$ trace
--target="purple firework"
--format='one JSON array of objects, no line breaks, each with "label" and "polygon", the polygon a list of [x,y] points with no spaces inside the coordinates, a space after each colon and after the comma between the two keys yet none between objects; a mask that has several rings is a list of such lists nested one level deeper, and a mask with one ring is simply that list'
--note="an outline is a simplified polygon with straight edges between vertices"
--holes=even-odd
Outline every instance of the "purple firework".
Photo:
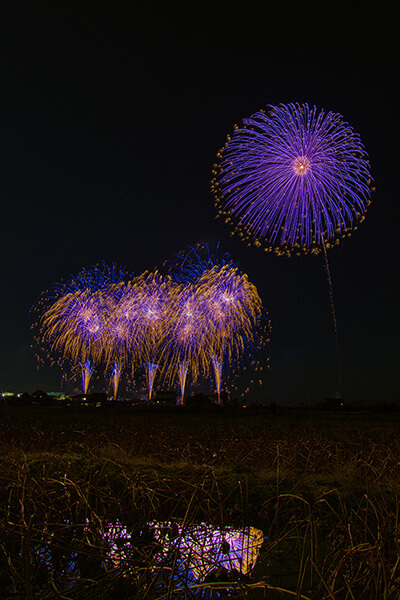
[{"label": "purple firework", "polygon": [[362,220],[367,207],[370,203],[371,183],[370,166],[360,138],[339,114],[311,108],[306,104],[291,103],[258,111],[249,118],[244,119],[241,127],[236,127],[218,155],[218,161],[213,170],[212,190],[215,196],[218,215],[233,223],[240,236],[246,240],[287,255],[311,251],[315,253],[323,246],[327,247],[350,232]]}]

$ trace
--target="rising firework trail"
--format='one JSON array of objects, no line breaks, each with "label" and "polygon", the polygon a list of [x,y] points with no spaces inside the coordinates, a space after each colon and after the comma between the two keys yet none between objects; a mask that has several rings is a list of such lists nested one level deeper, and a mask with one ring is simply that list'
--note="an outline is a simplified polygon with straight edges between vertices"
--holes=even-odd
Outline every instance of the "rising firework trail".
[{"label": "rising firework trail", "polygon": [[179,362],[177,370],[178,372],[180,394],[177,402],[180,406],[184,404],[184,400],[186,383],[187,376],[189,368],[189,360],[184,362]]},{"label": "rising firework trail", "polygon": [[115,402],[117,398],[117,397],[120,380],[123,365],[115,361],[114,364],[112,372],[111,380],[113,392],[113,398]]},{"label": "rising firework trail", "polygon": [[222,376],[222,372],[223,362],[218,356],[214,355],[211,357],[212,367],[213,365],[215,383],[217,398],[217,404],[220,405],[221,403],[221,396]]},{"label": "rising firework trail", "polygon": [[156,372],[159,366],[158,364],[149,362],[145,364],[148,389],[148,400],[150,401],[152,400],[154,383]]},{"label": "rising firework trail", "polygon": [[87,360],[83,360],[80,364],[81,368],[82,382],[82,389],[84,394],[88,393],[89,386],[91,377],[94,371],[94,366],[89,359],[85,359]]}]

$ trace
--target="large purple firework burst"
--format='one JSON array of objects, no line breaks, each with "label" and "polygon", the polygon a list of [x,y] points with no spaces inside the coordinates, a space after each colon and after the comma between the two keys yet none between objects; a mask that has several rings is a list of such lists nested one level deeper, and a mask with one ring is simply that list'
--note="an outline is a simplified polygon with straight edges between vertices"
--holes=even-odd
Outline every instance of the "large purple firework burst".
[{"label": "large purple firework burst", "polygon": [[245,119],[240,127],[236,126],[217,156],[218,160],[214,167],[211,187],[215,197],[218,215],[224,218],[244,240],[283,255],[299,254],[309,252],[317,253],[323,246],[328,247],[350,233],[363,218],[370,201],[371,185],[370,166],[361,140],[340,114],[311,108],[306,104],[291,103],[287,105],[270,106]]}]

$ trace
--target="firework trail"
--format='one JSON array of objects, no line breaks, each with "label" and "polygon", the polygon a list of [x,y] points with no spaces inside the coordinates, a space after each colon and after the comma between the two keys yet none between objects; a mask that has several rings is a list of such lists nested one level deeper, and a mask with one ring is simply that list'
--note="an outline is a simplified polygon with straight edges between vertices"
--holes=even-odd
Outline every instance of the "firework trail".
[{"label": "firework trail", "polygon": [[156,372],[159,366],[158,364],[149,362],[145,364],[146,370],[146,374],[148,389],[148,400],[150,401],[152,400],[154,383],[155,379]]},{"label": "firework trail", "polygon": [[120,380],[122,369],[122,364],[115,361],[113,367],[111,379],[113,391],[113,398],[115,402],[117,398],[117,397]]},{"label": "firework trail", "polygon": [[327,248],[338,238],[348,235],[358,222],[363,220],[366,209],[370,203],[371,183],[370,166],[360,138],[339,114],[311,108],[306,104],[269,106],[267,111],[262,110],[243,120],[242,126],[235,129],[218,155],[218,161],[213,170],[212,189],[219,215],[236,225],[235,229],[243,239],[287,255],[311,251],[317,253],[324,242]]},{"label": "firework trail", "polygon": [[216,388],[217,400],[217,404],[220,405],[221,403],[221,396],[222,376],[222,372],[223,362],[218,356],[214,355],[210,357],[214,371],[215,384]]},{"label": "firework trail", "polygon": [[187,375],[189,368],[189,360],[184,362],[179,362],[177,370],[178,371],[178,375],[180,391],[180,395],[177,402],[180,406],[184,404],[184,400],[186,383]]},{"label": "firework trail", "polygon": [[341,378],[340,353],[339,349],[339,345],[338,328],[337,323],[335,306],[333,292],[333,287],[329,264],[328,257],[326,249],[325,244],[323,244],[324,257],[325,263],[326,273],[329,286],[329,295],[332,314],[334,330],[336,346],[337,365],[338,373],[338,381],[340,388],[342,383]]},{"label": "firework trail", "polygon": [[94,371],[94,367],[90,360],[86,359],[87,360],[84,360],[80,363],[82,380],[82,389],[84,394],[87,394],[89,387],[91,377]]}]

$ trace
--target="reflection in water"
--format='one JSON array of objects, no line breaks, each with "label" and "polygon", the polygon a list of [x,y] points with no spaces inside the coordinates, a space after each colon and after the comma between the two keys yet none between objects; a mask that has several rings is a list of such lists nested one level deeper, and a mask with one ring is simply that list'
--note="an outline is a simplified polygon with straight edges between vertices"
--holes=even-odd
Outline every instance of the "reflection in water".
[{"label": "reflection in water", "polygon": [[108,543],[107,562],[110,562],[113,567],[120,569],[125,573],[134,571],[135,567],[132,560],[132,554],[136,551],[135,544],[131,542],[132,537],[125,526],[121,525],[118,520],[114,523],[108,524],[104,532],[104,535]]},{"label": "reflection in water", "polygon": [[[173,578],[175,590],[183,590],[202,583],[212,573],[222,569],[242,575],[248,575],[255,565],[264,539],[263,531],[250,527],[241,530],[230,528],[219,529],[204,523],[184,526],[178,523],[151,521],[140,532],[130,533],[126,527],[118,521],[104,525],[100,528],[86,519],[86,523],[79,526],[66,522],[63,531],[71,531],[71,545],[64,546],[45,526],[43,530],[43,542],[47,537],[47,543],[38,544],[34,551],[34,563],[42,567],[68,589],[87,577],[96,577],[94,572],[88,571],[89,566],[93,567],[93,558],[98,567],[98,574],[112,572],[122,578],[128,576],[140,586],[141,574],[145,571],[151,576],[152,584],[161,591],[166,578]],[[74,543],[83,536],[91,549],[97,551],[88,560],[88,548],[84,549],[78,542],[81,552]],[[152,551],[146,554],[145,563],[137,557],[143,555],[140,547],[144,545]],[[198,590],[197,598],[203,595],[204,590]],[[79,529],[81,536],[75,536]],[[214,597],[222,597],[217,592]]]},{"label": "reflection in water", "polygon": [[169,522],[160,523],[151,521],[150,526],[154,530],[156,539],[161,543],[162,549],[159,555],[159,561],[165,561],[174,552],[179,551],[179,568],[192,574],[195,580],[202,581],[213,571],[223,568],[229,571],[233,570],[245,575],[251,571],[257,560],[261,546],[264,540],[263,532],[252,527],[241,530],[227,528],[223,531],[203,523],[199,525],[190,525],[184,528]]}]

